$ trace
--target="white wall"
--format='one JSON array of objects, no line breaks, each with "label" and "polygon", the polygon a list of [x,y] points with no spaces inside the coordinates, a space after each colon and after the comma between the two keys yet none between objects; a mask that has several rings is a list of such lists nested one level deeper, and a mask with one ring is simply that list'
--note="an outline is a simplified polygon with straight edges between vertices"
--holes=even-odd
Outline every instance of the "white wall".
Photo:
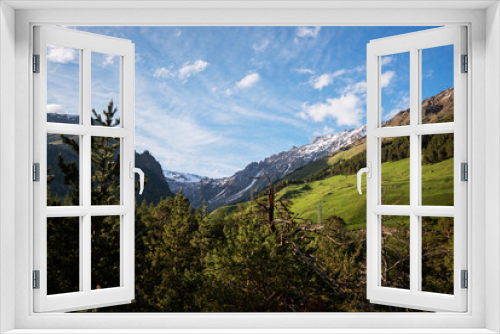
[{"label": "white wall", "polygon": [[15,12],[10,6],[0,2],[0,123],[0,254],[0,333],[14,328],[14,299],[14,288],[15,284],[14,277],[14,256],[5,257],[4,253],[13,255],[15,250],[13,237],[15,217],[15,205],[14,201],[15,181],[14,175],[15,169],[15,152],[13,143],[15,136],[15,130],[14,116],[15,110],[13,97],[15,93],[14,79],[15,61]]},{"label": "white wall", "polygon": [[498,240],[500,233],[500,175],[499,171],[500,161],[500,133],[499,129],[500,121],[499,109],[500,104],[500,7],[497,3],[487,8],[486,19],[486,118],[486,135],[487,141],[485,145],[486,159],[485,170],[488,180],[486,184],[486,219],[488,219],[486,235],[486,242],[487,256],[496,257],[495,265],[486,266],[486,328],[500,333],[500,287],[497,283],[500,276],[500,247]]}]

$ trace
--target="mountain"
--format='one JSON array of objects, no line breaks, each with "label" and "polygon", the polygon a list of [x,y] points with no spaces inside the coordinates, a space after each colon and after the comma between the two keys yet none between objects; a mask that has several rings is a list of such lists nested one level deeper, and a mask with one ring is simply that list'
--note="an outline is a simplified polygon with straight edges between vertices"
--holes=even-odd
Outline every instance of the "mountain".
[{"label": "mountain", "polygon": [[[142,153],[135,152],[135,165],[143,171],[147,179],[147,183],[145,185],[143,194],[140,196],[136,190],[136,198],[139,203],[145,200],[149,203],[157,204],[160,200],[160,199],[173,196],[162,170],[160,163],[146,150]],[[136,176],[136,181],[138,180],[138,176]]]},{"label": "mountain", "polygon": [[[281,179],[296,170],[308,164],[331,154],[365,137],[366,133],[366,126],[362,126],[356,129],[328,135],[315,138],[311,143],[300,147],[293,146],[289,151],[284,151],[266,158],[259,162],[250,163],[242,170],[229,177],[215,179],[203,178],[197,182],[188,181],[180,175],[174,178],[169,174],[165,175],[171,190],[176,193],[181,189],[190,200],[193,207],[200,207],[204,199],[210,211],[220,207],[249,199],[251,195],[265,188],[268,184],[265,174],[274,182]],[[194,180],[188,177],[189,180]]]},{"label": "mountain", "polygon": [[166,170],[163,170],[164,175],[167,180],[168,181],[173,182],[177,182],[181,183],[186,182],[199,182],[204,180],[208,180],[209,178],[204,176],[200,176],[195,174],[184,173]]},{"label": "mountain", "polygon": [[[422,102],[422,124],[434,123],[451,122],[453,121],[454,104],[454,88],[450,88],[440,92],[440,93],[427,99]],[[395,126],[410,125],[410,109],[408,108],[399,112],[392,118],[384,123],[384,126]]]},{"label": "mountain", "polygon": [[79,124],[79,115],[71,114],[70,114],[69,114],[47,113],[47,122],[59,123],[74,124]]}]

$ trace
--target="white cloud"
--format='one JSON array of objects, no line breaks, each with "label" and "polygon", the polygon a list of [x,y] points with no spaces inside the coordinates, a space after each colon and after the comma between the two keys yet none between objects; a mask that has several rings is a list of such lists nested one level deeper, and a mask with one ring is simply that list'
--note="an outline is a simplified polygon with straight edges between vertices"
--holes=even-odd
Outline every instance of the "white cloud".
[{"label": "white cloud", "polygon": [[47,104],[47,108],[46,109],[47,113],[64,114],[70,114],[63,106],[59,104],[51,103],[52,104]]},{"label": "white cloud", "polygon": [[243,89],[251,87],[257,83],[260,79],[260,75],[257,73],[252,73],[246,76],[238,82],[237,82],[236,86],[241,89]]},{"label": "white cloud", "polygon": [[303,68],[298,68],[300,69],[295,69],[296,72],[303,74],[311,74],[311,75],[315,73],[311,69]]},{"label": "white cloud", "polygon": [[114,60],[115,56],[113,55],[108,55],[110,54],[106,55],[104,60],[102,64],[103,67],[108,67],[106,66],[110,65],[114,64]]},{"label": "white cloud", "polygon": [[178,74],[179,78],[184,79],[188,78],[193,75],[197,73],[201,72],[205,70],[208,64],[208,63],[200,59],[199,59],[192,63],[186,63],[178,70]]},{"label": "white cloud", "polygon": [[77,54],[76,50],[60,46],[52,45],[48,45],[47,52],[47,57],[48,61],[56,63],[60,63],[65,64],[71,62],[76,59],[77,55]]},{"label": "white cloud", "polygon": [[388,86],[394,77],[395,76],[395,72],[393,71],[387,71],[383,73],[382,74],[380,80],[381,88],[384,88]]},{"label": "white cloud", "polygon": [[345,73],[345,70],[338,70],[337,72],[324,74],[318,77],[312,78],[310,82],[313,86],[315,89],[322,90],[322,87],[323,88],[332,84],[334,78],[339,76]]},{"label": "white cloud", "polygon": [[259,45],[255,43],[252,46],[253,50],[258,53],[264,51],[269,46],[270,42],[270,41],[266,39]]},{"label": "white cloud", "polygon": [[178,30],[175,35],[176,37],[180,37],[182,35],[182,31],[180,30]]},{"label": "white cloud", "polygon": [[321,27],[317,26],[313,27],[299,27],[297,32],[297,36],[302,38],[307,37],[317,38],[319,32],[321,29]]},{"label": "white cloud", "polygon": [[193,64],[188,62],[183,65],[178,71],[172,70],[172,66],[168,69],[164,67],[156,69],[154,73],[155,77],[165,78],[170,77],[177,77],[182,80],[185,80],[190,77],[205,70],[209,63],[198,58]]},{"label": "white cloud", "polygon": [[381,65],[384,66],[382,65],[387,65],[392,62],[392,59],[394,59],[390,56],[383,56],[381,59]]},{"label": "white cloud", "polygon": [[303,119],[310,119],[315,122],[319,122],[323,121],[327,118],[335,119],[338,125],[342,125],[351,126],[358,125],[361,120],[364,111],[362,107],[362,99],[357,95],[350,93],[348,94],[344,94],[337,98],[327,98],[325,103],[319,103],[309,106],[306,104],[303,105],[303,110],[297,115]]},{"label": "white cloud", "polygon": [[315,89],[320,90],[322,90],[322,88],[329,85],[333,83],[333,77],[329,74],[324,74],[320,76],[315,78],[311,81],[311,83]]}]

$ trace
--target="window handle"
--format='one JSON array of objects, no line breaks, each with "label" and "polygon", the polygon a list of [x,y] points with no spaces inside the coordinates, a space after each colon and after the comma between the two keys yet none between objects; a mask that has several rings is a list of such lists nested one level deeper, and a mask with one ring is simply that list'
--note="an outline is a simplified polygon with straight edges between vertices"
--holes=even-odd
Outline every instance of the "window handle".
[{"label": "window handle", "polygon": [[140,182],[140,186],[139,195],[142,195],[144,188],[144,172],[139,168],[134,167],[133,161],[129,163],[130,178],[134,179],[134,175],[135,173],[139,174]]},{"label": "window handle", "polygon": [[371,179],[371,162],[367,162],[367,167],[363,168],[360,169],[357,173],[357,187],[359,194],[362,194],[361,186],[362,180],[361,181],[363,172],[364,173],[367,173],[367,178]]}]

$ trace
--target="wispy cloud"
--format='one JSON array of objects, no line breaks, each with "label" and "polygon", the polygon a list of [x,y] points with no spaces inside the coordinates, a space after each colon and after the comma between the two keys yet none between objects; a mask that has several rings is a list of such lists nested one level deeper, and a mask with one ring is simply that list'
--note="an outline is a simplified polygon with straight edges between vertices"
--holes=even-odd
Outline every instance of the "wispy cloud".
[{"label": "wispy cloud", "polygon": [[321,29],[321,27],[317,26],[313,27],[298,27],[297,34],[297,36],[301,38],[308,37],[316,38],[318,35]]},{"label": "wispy cloud", "polygon": [[105,55],[104,62],[103,60],[102,66],[105,67],[109,66],[110,65],[114,64],[115,55],[111,55],[107,54],[109,55]]},{"label": "wispy cloud", "polygon": [[252,46],[253,50],[258,53],[263,51],[266,50],[269,45],[270,45],[270,41],[266,39],[260,44],[254,43]]},{"label": "wispy cloud", "polygon": [[382,67],[383,65],[387,65],[392,62],[393,58],[390,56],[383,56],[381,59],[381,63]]},{"label": "wispy cloud", "polygon": [[238,82],[237,82],[236,86],[241,89],[249,88],[255,85],[260,79],[260,75],[257,73],[251,73],[243,78]]},{"label": "wispy cloud", "polygon": [[78,54],[75,49],[68,48],[61,46],[52,45],[48,45],[47,48],[47,57],[48,61],[56,63],[60,63],[65,64],[74,61],[77,57]]},{"label": "wispy cloud", "polygon": [[203,60],[199,59],[192,63],[188,62],[181,67],[177,70],[173,70],[172,67],[168,69],[164,67],[158,68],[155,71],[153,76],[163,78],[173,77],[177,77],[182,80],[185,80],[192,76],[205,70],[209,63]]},{"label": "wispy cloud", "polygon": [[317,77],[312,78],[310,82],[313,87],[318,90],[322,90],[323,88],[332,84],[334,80],[334,78],[339,76],[345,73],[345,70],[339,70],[333,73],[327,73]]},{"label": "wispy cloud", "polygon": [[391,82],[395,75],[395,72],[393,71],[387,71],[381,74],[380,82],[381,88],[386,88]]},{"label": "wispy cloud", "polygon": [[341,94],[360,94],[364,95],[366,93],[367,85],[366,81],[360,81],[355,83],[347,85],[339,90]]},{"label": "wispy cloud", "polygon": [[303,74],[312,74],[310,75],[314,74],[314,71],[310,69],[304,68],[299,68],[294,70],[297,72]]}]

